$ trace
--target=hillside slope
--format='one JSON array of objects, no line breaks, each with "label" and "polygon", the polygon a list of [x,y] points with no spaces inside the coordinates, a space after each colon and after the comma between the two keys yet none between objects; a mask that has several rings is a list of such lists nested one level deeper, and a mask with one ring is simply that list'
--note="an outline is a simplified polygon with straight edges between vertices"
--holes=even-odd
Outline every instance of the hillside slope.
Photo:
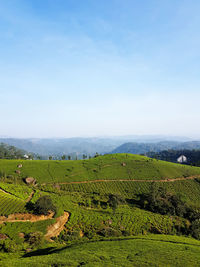
[{"label": "hillside slope", "polygon": [[[68,161],[0,160],[1,181],[0,186],[0,214],[4,215],[0,227],[0,266],[20,266],[30,263],[35,266],[56,266],[60,265],[75,266],[133,266],[154,265],[159,262],[164,265],[174,263],[181,266],[185,263],[193,263],[199,261],[199,241],[177,237],[161,236],[164,235],[183,235],[192,236],[200,239],[199,226],[196,222],[196,217],[200,216],[200,181],[195,178],[200,176],[200,168],[166,162],[148,158],[143,156],[124,154],[114,154],[101,156],[87,160]],[[35,204],[39,198],[44,196],[49,196],[56,208],[55,218],[45,217],[41,214],[42,221],[35,214]],[[37,185],[26,185],[23,179],[27,177],[34,177],[37,181]],[[164,209],[160,210],[157,204],[158,199]],[[8,255],[4,252],[12,252],[12,258]],[[154,196],[154,202],[151,201],[150,193]],[[160,237],[155,236],[151,234],[160,234]],[[37,219],[34,223],[30,218]],[[187,257],[184,255],[187,249]]]},{"label": "hillside slope", "polygon": [[27,266],[27,264],[37,266],[82,266],[80,265],[89,266],[132,266],[199,266],[200,262],[200,242],[189,238],[168,236],[156,235],[144,237],[137,237],[119,240],[95,242],[57,248],[51,247],[40,251],[40,256],[33,252],[27,253],[23,258],[18,255],[12,255],[12,257],[3,255],[2,266]]},{"label": "hillside slope", "polygon": [[[111,180],[115,179],[142,180],[159,180],[164,179],[186,177],[196,175],[200,175],[200,168],[171,163],[148,158],[143,156],[127,154],[103,155],[89,160],[65,161],[45,161],[31,160],[33,161],[25,160],[0,160],[0,172],[4,180],[8,179],[16,179],[21,182],[23,178],[30,177],[34,177],[38,183],[45,183],[68,182],[78,181],[99,180]],[[19,169],[18,167],[19,163],[23,166]]]}]

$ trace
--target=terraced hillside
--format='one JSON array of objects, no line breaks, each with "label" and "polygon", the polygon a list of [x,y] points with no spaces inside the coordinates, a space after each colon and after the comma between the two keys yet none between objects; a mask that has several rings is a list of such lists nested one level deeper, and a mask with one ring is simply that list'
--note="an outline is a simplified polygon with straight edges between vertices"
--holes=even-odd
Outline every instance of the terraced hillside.
[{"label": "terraced hillside", "polygon": [[[200,214],[200,168],[170,163],[141,156],[124,154],[100,156],[89,160],[65,161],[34,161],[0,160],[0,167],[1,180],[0,185],[0,211],[2,215],[7,215],[9,220],[12,216],[12,221],[6,220],[0,226],[0,237],[8,238],[4,241],[0,240],[0,251],[16,252],[25,257],[22,261],[24,265],[37,253],[44,256],[34,257],[35,265],[44,265],[64,264],[64,260],[70,266],[80,266],[82,261],[86,266],[111,266],[122,266],[122,262],[127,264],[123,266],[143,266],[156,263],[156,258],[147,253],[149,249],[153,256],[156,248],[161,251],[161,263],[166,264],[166,257],[163,256],[165,243],[169,241],[168,250],[164,252],[169,255],[170,249],[174,250],[171,256],[171,262],[176,261],[177,265],[183,263],[182,256],[188,249],[190,261],[200,260],[195,254],[198,250],[199,242],[192,239],[178,242],[176,235],[185,235],[200,238],[197,218]],[[39,221],[35,220],[33,207],[36,201],[43,196],[50,197],[57,210],[54,218],[48,216]],[[157,195],[161,194],[160,200],[167,210],[163,211],[148,208],[148,203],[152,204],[148,195],[153,192],[155,199]],[[115,256],[108,251],[107,246],[115,248],[121,248],[125,256]],[[23,182],[25,177],[34,177],[38,182],[34,185],[28,185]],[[104,247],[104,255],[100,253],[102,240],[110,240],[110,245],[105,242]],[[167,235],[155,242],[153,234]],[[73,253],[77,253],[76,247],[82,253],[80,258],[75,258]],[[0,265],[6,266],[6,255],[4,261],[0,253]],[[22,222],[19,218],[25,218],[34,217],[32,221],[28,219]],[[47,242],[46,238],[50,229],[52,235]],[[95,249],[95,257],[87,256]],[[12,260],[8,260],[8,264],[15,266]],[[33,243],[31,238],[32,234],[36,236]],[[17,265],[19,259],[17,254],[15,260]],[[134,239],[138,234],[140,241]],[[60,220],[67,214],[65,221]],[[44,238],[37,242],[37,237]],[[136,252],[132,257],[133,247]],[[120,240],[111,242],[112,238]],[[15,213],[23,213],[23,215],[15,215]],[[63,227],[57,229],[58,224]],[[166,237],[173,234],[175,237]],[[51,254],[45,257],[45,253]],[[70,250],[72,255],[68,256]],[[152,191],[155,187],[157,191]],[[60,255],[64,258],[59,259]]]},{"label": "terraced hillside", "polygon": [[[62,161],[38,161],[36,160],[32,161],[4,160],[0,160],[0,172],[2,177],[8,177],[11,179],[15,179],[19,181],[23,178],[28,177],[32,177],[36,178],[38,183],[54,183],[58,182],[60,183],[81,181],[104,180],[155,180],[170,179],[200,175],[200,168],[171,163],[136,155],[126,154],[117,154],[113,155],[106,155],[88,160]],[[19,164],[23,165],[20,169],[18,168]]]},{"label": "terraced hillside", "polygon": [[4,215],[8,215],[14,213],[22,213],[26,211],[25,206],[26,202],[22,200],[21,199],[5,193],[1,191],[0,192],[0,216]]}]

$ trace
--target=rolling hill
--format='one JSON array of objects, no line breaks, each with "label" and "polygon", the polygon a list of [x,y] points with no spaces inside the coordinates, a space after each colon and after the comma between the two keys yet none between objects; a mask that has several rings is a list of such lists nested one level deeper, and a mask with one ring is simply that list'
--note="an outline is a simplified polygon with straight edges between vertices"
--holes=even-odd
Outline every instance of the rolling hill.
[{"label": "rolling hill", "polygon": [[159,152],[165,150],[173,149],[174,150],[187,150],[200,149],[200,142],[198,141],[183,142],[167,141],[161,141],[163,142],[149,143],[141,143],[131,142],[125,143],[116,148],[111,152],[114,153],[124,153],[141,154],[145,154],[148,152]]},{"label": "rolling hill", "polygon": [[[144,266],[159,264],[167,265],[173,263],[180,267],[184,263],[191,263],[200,262],[199,255],[200,242],[192,238],[183,237],[183,235],[200,238],[196,218],[200,213],[200,168],[172,163],[153,159],[143,156],[128,154],[109,154],[86,160],[66,160],[58,161],[50,160],[46,161],[40,160],[0,160],[0,266],[24,266],[30,263],[34,266],[54,266],[58,265],[77,266],[81,265],[94,266]],[[48,196],[56,207],[56,213],[49,213],[49,215],[34,215],[34,206],[38,199]],[[161,194],[160,200],[168,210],[161,212],[149,208],[149,196],[153,193],[156,199]],[[34,177],[38,183],[27,185],[23,179],[27,177]]]},{"label": "rolling hill", "polygon": [[[0,172],[2,176],[18,179],[18,181],[22,181],[23,178],[30,177],[34,177],[38,183],[75,182],[81,181],[104,180],[157,180],[177,178],[196,175],[200,175],[200,168],[161,161],[143,156],[127,154],[107,154],[109,155],[100,156],[87,160],[62,160],[64,161],[48,160],[0,160]],[[22,167],[18,168],[21,163]]]},{"label": "rolling hill", "polygon": [[[55,156],[61,156],[64,154],[70,154],[82,158],[82,154],[93,155],[97,152],[100,154],[110,153],[111,151],[125,143],[129,142],[142,143],[147,143],[151,144],[166,141],[169,145],[165,149],[169,148],[170,144],[178,144],[182,142],[191,141],[187,138],[181,137],[157,136],[119,136],[117,137],[93,137],[83,138],[79,137],[73,138],[25,138],[27,139],[19,138],[0,138],[0,142],[5,143],[9,145],[14,146],[27,151],[44,156],[54,155]],[[128,151],[123,151],[126,153]]]}]

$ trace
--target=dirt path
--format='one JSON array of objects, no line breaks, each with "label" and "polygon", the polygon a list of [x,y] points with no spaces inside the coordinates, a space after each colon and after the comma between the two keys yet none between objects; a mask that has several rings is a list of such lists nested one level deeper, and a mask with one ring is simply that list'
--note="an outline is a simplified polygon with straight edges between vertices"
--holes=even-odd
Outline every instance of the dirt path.
[{"label": "dirt path", "polygon": [[[53,219],[54,213],[55,212],[52,212],[47,215],[42,215],[26,214],[19,214],[21,213],[16,214],[12,214],[7,217],[5,216],[0,216],[0,224],[2,224],[8,222],[34,222],[46,220]],[[64,229],[64,225],[66,224],[69,219],[70,213],[66,212],[64,212],[64,214],[56,219],[56,223],[53,224],[48,226],[47,231],[47,232],[45,235],[46,240],[50,241],[54,241],[50,238],[58,236],[63,229]]]},{"label": "dirt path", "polygon": [[[111,179],[107,180],[103,179],[99,180],[83,181],[66,182],[56,183],[60,185],[65,184],[85,184],[90,183],[107,182],[119,182],[117,181],[124,182],[171,182],[180,181],[189,180],[193,180],[197,178],[200,178],[200,175],[196,175],[187,177],[173,178],[167,178],[159,180],[154,180],[150,179],[146,180],[138,179],[130,180],[132,179]],[[45,185],[44,183],[43,185]]]},{"label": "dirt path", "polygon": [[70,214],[68,212],[64,212],[63,216],[61,216],[56,219],[56,223],[51,225],[47,228],[47,232],[45,236],[46,239],[50,241],[52,241],[51,238],[53,237],[57,237],[64,228],[64,226],[69,219]]},{"label": "dirt path", "polygon": [[27,202],[31,201],[31,200],[33,197],[35,193],[35,190],[33,190],[29,196],[26,201]]},{"label": "dirt path", "polygon": [[22,213],[10,214],[8,217],[4,216],[0,216],[0,224],[2,224],[6,222],[34,222],[46,220],[51,219],[53,218],[54,214],[53,212],[52,212],[47,215],[36,215],[27,213],[21,214]]}]

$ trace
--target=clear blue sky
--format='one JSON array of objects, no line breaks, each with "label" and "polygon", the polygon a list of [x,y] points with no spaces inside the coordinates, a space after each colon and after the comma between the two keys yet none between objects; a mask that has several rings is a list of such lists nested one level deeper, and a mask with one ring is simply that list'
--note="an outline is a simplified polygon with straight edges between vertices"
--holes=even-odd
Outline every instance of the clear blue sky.
[{"label": "clear blue sky", "polygon": [[56,137],[115,135],[146,134],[158,134],[181,135],[196,137],[200,137],[200,126],[199,121],[200,103],[200,0],[194,0],[19,0],[0,0],[0,120],[1,124],[0,135],[4,135],[20,137]]}]

